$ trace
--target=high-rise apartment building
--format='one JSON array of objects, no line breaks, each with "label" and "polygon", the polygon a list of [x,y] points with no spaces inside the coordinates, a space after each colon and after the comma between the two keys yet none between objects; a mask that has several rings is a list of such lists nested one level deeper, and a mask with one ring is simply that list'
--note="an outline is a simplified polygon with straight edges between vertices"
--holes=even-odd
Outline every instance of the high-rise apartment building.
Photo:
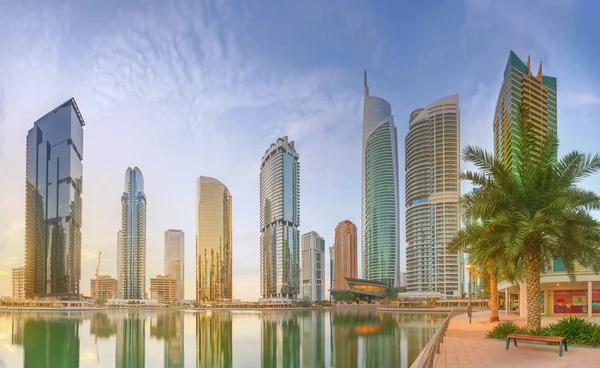
[{"label": "high-rise apartment building", "polygon": [[146,261],[146,206],[147,202],[144,190],[144,181],[142,173],[138,167],[133,168],[128,168],[125,177],[125,190],[121,197],[122,211],[121,248],[120,266],[121,270],[120,277],[119,293],[122,299],[145,299]]},{"label": "high-rise apartment building", "polygon": [[[118,298],[118,281],[109,275],[99,275],[97,280],[96,278],[90,279],[90,286],[91,296],[92,300],[96,300],[100,298],[106,302],[110,299],[114,299]],[[98,287],[98,293],[96,290],[96,284]]]},{"label": "high-rise apartment building", "polygon": [[12,295],[13,299],[25,299],[25,275],[24,266],[15,268],[11,269],[11,277]]},{"label": "high-rise apartment building", "polygon": [[300,171],[299,156],[294,147],[294,142],[288,142],[288,137],[278,138],[266,151],[261,161],[260,178],[260,264],[261,294],[263,298],[276,298],[283,297],[296,298],[300,293],[299,276],[300,260],[299,248],[300,200]]},{"label": "high-rise apartment building", "polygon": [[165,237],[164,241],[165,247],[164,252],[165,256],[165,274],[177,279],[179,287],[176,297],[176,300],[180,300],[184,299],[184,232],[181,230],[174,230],[170,229],[165,232]]},{"label": "high-rise apartment building", "polygon": [[197,181],[197,185],[196,264],[196,301],[218,301],[222,299],[232,299],[232,197],[227,187],[215,178],[200,176]]},{"label": "high-rise apartment building", "polygon": [[79,285],[81,273],[81,234],[83,135],[83,127],[85,123],[74,99],[73,97],[35,122],[33,127],[27,134],[25,216],[25,298],[32,298],[36,295],[52,294],[56,293],[77,295],[80,291]]},{"label": "high-rise apartment building", "polygon": [[418,291],[439,292],[445,295],[460,295],[462,270],[459,270],[459,254],[446,251],[447,245],[459,230],[460,220],[459,204],[460,190],[459,170],[460,162],[460,132],[459,99],[458,95],[451,95],[434,102],[426,108],[415,109],[411,114],[408,133],[405,140],[406,174],[405,196],[406,204],[406,283],[407,291]]},{"label": "high-rise apartment building", "polygon": [[382,98],[370,96],[367,81],[366,70],[364,76],[364,103],[362,157],[362,234],[363,278],[370,280],[383,282],[392,287],[399,286],[400,243],[398,161],[397,134],[390,104]]},{"label": "high-rise apartment building", "polygon": [[116,276],[117,282],[117,296],[118,298],[122,298],[121,289],[121,275],[122,253],[122,232],[120,229],[117,233],[117,272]]},{"label": "high-rise apartment building", "polygon": [[160,303],[170,303],[178,301],[177,296],[179,291],[178,279],[175,278],[169,275],[158,275],[154,278],[150,278],[150,289],[151,299],[156,300]]},{"label": "high-rise apartment building", "polygon": [[518,159],[515,144],[519,139],[516,123],[517,104],[522,101],[530,110],[530,118],[539,133],[538,137],[541,139],[551,133],[557,134],[557,79],[542,74],[542,65],[541,61],[536,75],[532,75],[529,56],[526,64],[511,51],[505,68],[503,81],[497,102],[494,118],[494,150],[496,157],[505,162],[509,160],[512,165],[513,172],[517,172]]},{"label": "high-rise apartment building", "polygon": [[312,231],[303,235],[301,239],[302,253],[302,266],[301,270],[302,278],[302,298],[306,300],[317,301],[325,300],[325,241],[316,231]]},{"label": "high-rise apartment building", "polygon": [[335,233],[334,247],[335,259],[335,269],[334,276],[335,282],[332,287],[333,290],[348,290],[349,287],[345,277],[358,278],[357,228],[349,219],[341,222],[336,226]]},{"label": "high-rise apartment building", "polygon": [[[332,290],[334,289],[335,281],[335,250],[334,246],[329,247],[330,265],[329,271],[330,276],[329,289]],[[331,299],[331,292],[330,294],[330,301]]]}]

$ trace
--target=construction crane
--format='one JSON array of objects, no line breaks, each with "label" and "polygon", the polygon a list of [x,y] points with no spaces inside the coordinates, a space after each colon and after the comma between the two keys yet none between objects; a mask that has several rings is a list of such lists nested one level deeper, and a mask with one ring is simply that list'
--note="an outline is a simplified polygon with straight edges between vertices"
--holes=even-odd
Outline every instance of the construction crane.
[{"label": "construction crane", "polygon": [[100,298],[99,285],[99,273],[101,257],[101,252],[99,252],[98,261],[98,262],[95,275],[96,277],[95,288],[96,296],[96,300],[99,300]]}]

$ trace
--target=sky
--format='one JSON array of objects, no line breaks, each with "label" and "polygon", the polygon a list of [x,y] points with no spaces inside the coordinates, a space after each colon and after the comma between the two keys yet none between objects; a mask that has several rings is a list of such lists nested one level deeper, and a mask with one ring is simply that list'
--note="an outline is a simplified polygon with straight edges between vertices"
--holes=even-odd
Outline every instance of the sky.
[{"label": "sky", "polygon": [[[0,295],[10,295],[10,269],[24,263],[25,137],[35,120],[73,96],[85,118],[81,290],[88,295],[98,256],[102,252],[101,274],[116,274],[117,232],[120,228],[122,194],[126,168],[137,166],[143,171],[147,201],[147,277],[163,274],[163,236],[166,229],[182,229],[185,233],[185,297],[193,300],[195,284],[195,215],[196,181],[199,176],[216,177],[230,189],[233,200],[233,297],[255,301],[259,296],[259,170],[262,154],[278,137],[287,136],[296,143],[301,165],[301,233],[317,231],[331,247],[336,224],[347,219],[360,226],[363,70],[367,68],[370,94],[389,100],[399,135],[401,213],[401,267],[404,271],[404,144],[410,112],[448,95],[459,93],[461,114],[461,146],[478,145],[492,151],[492,116],[510,49],[525,61],[530,54],[536,68],[542,60],[544,73],[558,78],[558,130],[561,154],[574,150],[598,153],[600,105],[600,28],[595,17],[600,8],[596,1],[555,0],[507,1],[478,0],[425,2],[318,0],[290,2],[238,0],[182,1],[0,1]],[[583,181],[581,185],[600,192],[600,176]]]}]

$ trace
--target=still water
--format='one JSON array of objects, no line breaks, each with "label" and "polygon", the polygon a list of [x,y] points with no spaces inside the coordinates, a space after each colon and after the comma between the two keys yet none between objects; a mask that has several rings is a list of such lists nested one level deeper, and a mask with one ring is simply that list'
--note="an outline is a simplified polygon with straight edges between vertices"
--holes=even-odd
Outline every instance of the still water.
[{"label": "still water", "polygon": [[444,314],[405,314],[368,310],[274,311],[111,311],[97,312],[0,312],[0,368],[91,367],[307,367],[315,368],[324,367],[348,368],[359,367],[409,367],[427,343],[445,316]]}]

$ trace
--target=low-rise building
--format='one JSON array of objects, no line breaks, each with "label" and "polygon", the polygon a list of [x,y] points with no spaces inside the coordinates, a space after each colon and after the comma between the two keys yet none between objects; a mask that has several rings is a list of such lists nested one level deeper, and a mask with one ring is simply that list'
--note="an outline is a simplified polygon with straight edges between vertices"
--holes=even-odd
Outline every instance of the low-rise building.
[{"label": "low-rise building", "polygon": [[178,279],[170,276],[161,275],[157,275],[156,277],[150,279],[150,289],[151,299],[157,300],[160,304],[161,303],[167,304],[173,302],[178,301],[177,295],[179,290]]},{"label": "low-rise building", "polygon": [[16,299],[25,299],[25,277],[24,266],[11,269],[12,298]]},{"label": "low-rise building", "polygon": [[[118,296],[118,281],[109,275],[99,275],[97,279],[96,278],[90,279],[90,284],[91,296],[92,300],[102,299],[105,301],[119,297]],[[96,284],[98,288],[98,292],[96,292]]]}]

